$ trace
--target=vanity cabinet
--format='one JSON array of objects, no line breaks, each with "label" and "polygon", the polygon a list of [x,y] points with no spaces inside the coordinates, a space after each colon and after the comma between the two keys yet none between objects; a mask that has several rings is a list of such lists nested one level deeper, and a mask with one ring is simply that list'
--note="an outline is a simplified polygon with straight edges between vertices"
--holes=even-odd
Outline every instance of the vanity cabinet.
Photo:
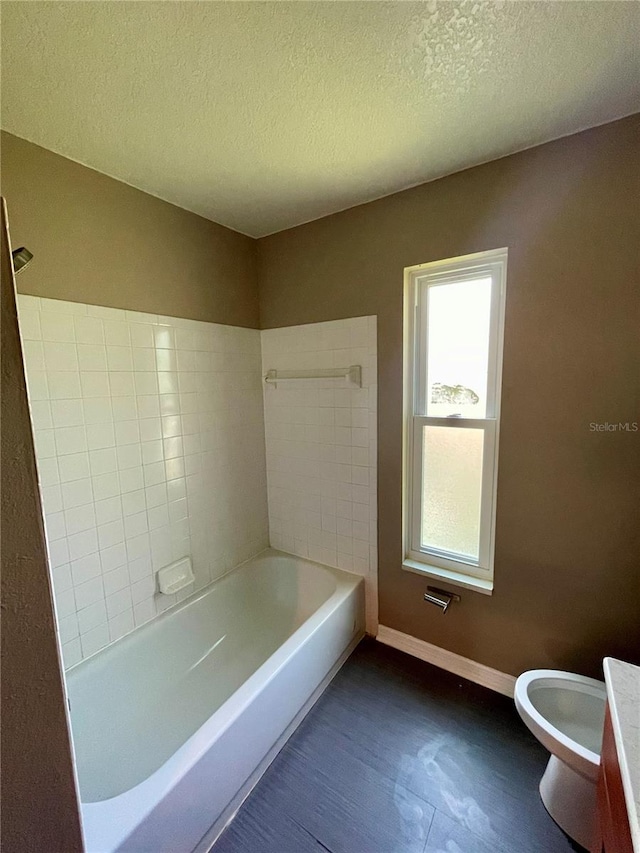
[{"label": "vanity cabinet", "polygon": [[627,808],[613,730],[609,705],[607,704],[605,719],[600,768],[597,793],[598,815],[596,836],[591,853],[634,853],[633,848]]}]

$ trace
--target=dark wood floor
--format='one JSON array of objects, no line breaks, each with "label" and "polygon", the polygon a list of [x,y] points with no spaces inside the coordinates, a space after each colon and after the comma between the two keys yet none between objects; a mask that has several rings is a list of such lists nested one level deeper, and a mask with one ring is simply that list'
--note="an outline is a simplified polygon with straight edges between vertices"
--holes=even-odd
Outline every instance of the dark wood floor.
[{"label": "dark wood floor", "polygon": [[536,789],[549,756],[522,724],[511,700],[370,640],[362,642],[286,745],[214,847],[213,853],[488,853],[565,853],[582,850],[565,836],[546,813]]}]

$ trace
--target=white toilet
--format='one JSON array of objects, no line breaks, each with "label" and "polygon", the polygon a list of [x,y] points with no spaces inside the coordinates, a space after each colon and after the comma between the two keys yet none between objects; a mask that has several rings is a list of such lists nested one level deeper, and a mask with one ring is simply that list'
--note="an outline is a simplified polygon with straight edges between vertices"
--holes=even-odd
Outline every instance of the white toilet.
[{"label": "white toilet", "polygon": [[517,710],[527,726],[540,742],[552,753],[539,787],[542,800],[549,814],[570,837],[586,848],[591,846],[595,828],[596,794],[604,720],[606,695],[604,682],[562,671],[548,670],[532,670],[519,675],[515,687],[515,702]]}]

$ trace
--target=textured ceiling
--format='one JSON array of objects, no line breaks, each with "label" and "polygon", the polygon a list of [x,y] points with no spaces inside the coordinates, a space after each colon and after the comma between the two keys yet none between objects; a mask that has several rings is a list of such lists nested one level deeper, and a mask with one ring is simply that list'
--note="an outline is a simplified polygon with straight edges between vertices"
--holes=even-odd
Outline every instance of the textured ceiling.
[{"label": "textured ceiling", "polygon": [[2,2],[2,125],[6,130],[244,233],[258,237],[588,127],[640,110],[639,78],[640,6],[637,2],[442,2],[103,2]]}]

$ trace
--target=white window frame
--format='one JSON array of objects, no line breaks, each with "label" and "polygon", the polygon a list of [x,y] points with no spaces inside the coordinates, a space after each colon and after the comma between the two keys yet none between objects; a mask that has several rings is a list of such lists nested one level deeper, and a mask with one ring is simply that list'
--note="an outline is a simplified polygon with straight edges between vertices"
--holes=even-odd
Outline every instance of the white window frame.
[{"label": "white window frame", "polygon": [[[493,587],[493,576],[501,388],[506,290],[507,248],[446,260],[405,268],[404,369],[403,513],[403,568],[491,595]],[[427,368],[427,288],[438,284],[487,277],[492,278],[492,291],[489,342],[486,417],[477,419],[432,417],[427,416],[427,382],[424,373]],[[465,555],[423,548],[421,544],[422,482],[422,432],[425,425],[464,429],[472,428],[484,430],[479,557],[477,561]]]}]

